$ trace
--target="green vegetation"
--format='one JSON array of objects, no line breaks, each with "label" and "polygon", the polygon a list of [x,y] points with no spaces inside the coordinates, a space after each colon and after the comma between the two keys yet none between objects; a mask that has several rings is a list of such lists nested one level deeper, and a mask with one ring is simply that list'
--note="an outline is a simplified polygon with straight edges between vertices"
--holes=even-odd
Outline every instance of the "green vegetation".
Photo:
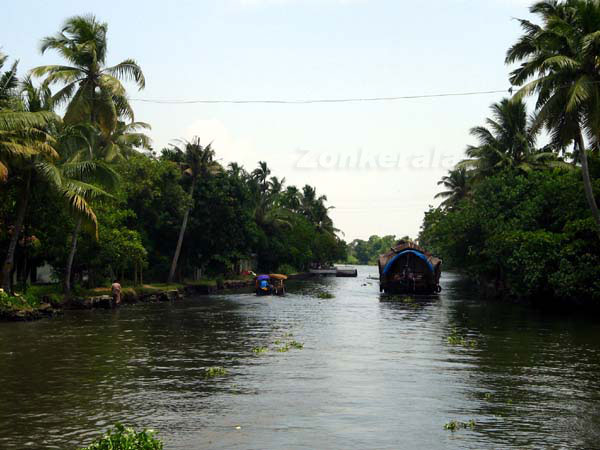
[{"label": "green vegetation", "polygon": [[297,349],[303,349],[304,345],[304,344],[294,340],[293,340],[288,343],[289,347]]},{"label": "green vegetation", "polygon": [[[389,235],[381,237],[373,235],[366,241],[357,238],[348,244],[347,258],[344,262],[351,264],[372,265],[376,265],[379,255],[387,252],[400,240],[393,235]],[[407,241],[413,241],[410,237],[406,236],[400,239]]]},{"label": "green vegetation", "polygon": [[[259,271],[290,273],[307,269],[313,263],[326,265],[345,258],[346,244],[337,237],[325,198],[311,186],[285,186],[285,180],[272,175],[267,163],[261,160],[255,170],[246,170],[234,162],[225,167],[218,163],[218,150],[197,137],[155,152],[145,132],[151,125],[136,121],[124,82],[133,83],[138,90],[146,87],[143,71],[131,58],[111,66],[108,62],[108,26],[90,15],[69,18],[58,34],[42,39],[42,53],[54,52],[53,64],[32,69],[30,77],[17,78],[17,63],[9,64],[9,57],[0,53],[0,250],[4,257],[2,285],[6,292],[26,291],[38,267],[48,263],[64,295],[71,296],[88,289],[109,285],[116,278],[136,289],[145,289],[145,283],[197,280],[200,274],[211,286],[220,279],[235,278],[249,262],[255,262]],[[62,118],[54,111],[64,111]]]},{"label": "green vegetation", "polygon": [[256,354],[260,354],[268,352],[268,347],[255,347],[251,350]]},{"label": "green vegetation", "polygon": [[137,432],[132,428],[128,428],[120,424],[116,424],[114,429],[108,431],[102,438],[98,439],[86,447],[80,450],[163,450],[163,443],[155,437],[156,432],[152,430],[145,430]]},{"label": "green vegetation", "polygon": [[457,421],[459,420],[453,420],[445,424],[444,427],[445,430],[456,431],[460,429],[473,429],[476,425],[476,421],[472,419],[467,422]]},{"label": "green vegetation", "polygon": [[447,338],[447,342],[451,345],[467,347],[474,348],[478,345],[476,339],[469,339],[462,335],[460,335],[456,329],[453,329],[451,334]]},{"label": "green vegetation", "polygon": [[336,297],[332,294],[328,292],[320,292],[317,294],[317,298],[322,299],[332,299]]},{"label": "green vegetation", "polygon": [[[600,218],[594,196],[600,192],[600,114],[600,81],[596,62],[600,56],[597,35],[600,31],[600,3],[586,0],[538,1],[530,11],[541,19],[540,25],[521,19],[524,35],[508,50],[506,63],[522,62],[511,74],[511,84],[522,87],[514,97],[492,105],[492,115],[485,124],[470,131],[477,143],[467,148],[467,158],[439,182],[447,189],[437,196],[445,199],[438,208],[432,208],[426,213],[419,238],[421,244],[444,259],[445,266],[461,269],[492,293],[516,298],[545,300],[557,299],[597,306],[600,299]],[[523,100],[527,95],[536,98],[535,111],[529,116]],[[550,142],[542,147],[537,145],[538,137],[543,128],[549,133]]]},{"label": "green vegetation", "polygon": [[221,367],[210,367],[206,369],[205,370],[205,376],[206,378],[210,378],[221,377],[227,375],[227,371],[225,368]]}]

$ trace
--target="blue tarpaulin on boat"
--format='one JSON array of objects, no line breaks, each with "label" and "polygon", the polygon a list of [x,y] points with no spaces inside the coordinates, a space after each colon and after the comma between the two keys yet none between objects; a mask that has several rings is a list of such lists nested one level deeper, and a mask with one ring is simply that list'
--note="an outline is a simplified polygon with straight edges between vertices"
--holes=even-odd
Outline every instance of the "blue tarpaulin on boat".
[{"label": "blue tarpaulin on boat", "polygon": [[268,280],[270,279],[269,275],[259,275],[257,278],[257,280]]},{"label": "blue tarpaulin on boat", "polygon": [[427,265],[431,272],[435,271],[432,265],[424,254],[414,250],[408,249],[399,253],[392,258],[386,265],[382,274],[386,275],[391,268],[395,261],[400,257],[407,254],[413,254],[425,261]]}]

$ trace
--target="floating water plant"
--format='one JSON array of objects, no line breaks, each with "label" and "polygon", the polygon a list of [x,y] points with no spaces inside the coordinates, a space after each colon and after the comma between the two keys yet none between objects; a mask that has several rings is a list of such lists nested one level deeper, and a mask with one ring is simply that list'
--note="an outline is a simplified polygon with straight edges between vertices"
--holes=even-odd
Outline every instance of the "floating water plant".
[{"label": "floating water plant", "polygon": [[475,420],[472,419],[467,422],[457,421],[459,420],[453,420],[445,424],[444,427],[445,430],[456,431],[460,429],[472,429],[474,428],[476,424]]},{"label": "floating water plant", "polygon": [[205,370],[205,377],[208,378],[212,378],[221,376],[225,376],[227,374],[227,370],[225,368],[216,366],[218,367],[210,367],[206,369]]},{"label": "floating water plant", "polygon": [[302,349],[304,345],[302,345],[304,344],[297,341],[293,340],[286,344],[287,345],[290,347],[298,349]]},{"label": "floating water plant", "polygon": [[252,349],[253,353],[258,354],[265,353],[268,351],[268,347],[255,347]]},{"label": "floating water plant", "polygon": [[464,336],[459,335],[456,329],[454,327],[451,334],[447,338],[447,342],[451,345],[459,345],[465,347],[475,348],[478,345],[476,339],[468,339]]},{"label": "floating water plant", "polygon": [[332,294],[328,292],[321,292],[317,294],[317,298],[322,299],[332,299],[336,297]]},{"label": "floating water plant", "polygon": [[286,344],[282,346],[277,348],[277,352],[288,352],[290,348],[291,347],[287,344]]},{"label": "floating water plant", "polygon": [[155,437],[156,431],[149,429],[145,429],[141,431],[137,431],[132,428],[126,427],[121,424],[116,424],[114,428],[108,431],[105,435],[91,443],[88,447],[82,448],[81,450],[129,449],[152,450],[163,450],[163,443]]}]

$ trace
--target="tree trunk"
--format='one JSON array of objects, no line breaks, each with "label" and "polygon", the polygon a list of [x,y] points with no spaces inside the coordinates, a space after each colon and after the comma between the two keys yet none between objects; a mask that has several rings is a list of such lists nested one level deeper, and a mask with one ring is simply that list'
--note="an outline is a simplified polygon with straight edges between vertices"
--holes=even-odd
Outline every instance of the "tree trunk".
[{"label": "tree trunk", "polygon": [[31,181],[31,171],[27,171],[26,184],[22,194],[22,197],[17,210],[17,216],[14,225],[13,233],[11,237],[7,254],[3,267],[2,274],[2,286],[5,292],[12,293],[12,277],[16,247],[18,242],[19,235],[23,224],[26,211],[28,204]]},{"label": "tree trunk", "polygon": [[67,260],[65,276],[64,287],[64,292],[67,297],[69,297],[71,292],[71,275],[74,258],[76,251],[78,236],[82,223],[82,218],[78,218],[76,224],[75,228],[73,232],[71,243],[71,247],[69,255]]},{"label": "tree trunk", "polygon": [[581,163],[585,195],[593,217],[596,222],[598,228],[597,231],[600,237],[600,213],[594,196],[593,189],[589,172],[587,155],[582,134],[579,131],[577,145],[579,150]]},{"label": "tree trunk", "polygon": [[[170,270],[168,279],[168,283],[172,283],[174,278],[177,267],[177,263],[180,255],[182,244],[186,229],[189,216],[191,209],[191,207],[186,210],[181,227],[175,252],[172,262]],[[193,202],[193,196],[195,185],[196,180],[194,177],[190,190],[190,196]]]}]

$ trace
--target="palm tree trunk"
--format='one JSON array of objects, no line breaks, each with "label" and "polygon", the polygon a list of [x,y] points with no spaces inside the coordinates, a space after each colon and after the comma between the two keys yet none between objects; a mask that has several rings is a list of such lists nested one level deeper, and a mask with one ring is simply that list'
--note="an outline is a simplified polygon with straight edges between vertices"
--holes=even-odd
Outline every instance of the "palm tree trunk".
[{"label": "palm tree trunk", "polygon": [[28,204],[31,182],[31,171],[27,171],[26,184],[22,194],[21,200],[17,211],[17,215],[6,258],[3,266],[2,275],[2,286],[5,292],[12,293],[12,271],[14,264],[14,258],[19,235],[23,224],[26,211]]},{"label": "palm tree trunk", "polygon": [[[191,207],[186,210],[184,215],[183,222],[181,227],[175,252],[172,262],[170,270],[168,279],[168,283],[172,283],[174,278],[177,267],[178,260],[180,255],[182,245],[191,209]],[[193,196],[195,185],[196,180],[194,177],[190,190],[190,196],[193,202]]]},{"label": "palm tree trunk", "polygon": [[600,237],[600,213],[594,196],[593,189],[589,172],[587,155],[582,134],[579,131],[577,145],[579,150],[582,169],[582,173],[585,195],[593,217],[596,222],[598,229],[597,231]]},{"label": "palm tree trunk", "polygon": [[71,275],[74,258],[76,251],[78,236],[82,223],[82,218],[78,218],[76,224],[75,228],[73,232],[71,243],[71,247],[66,266],[64,286],[64,292],[67,297],[70,296],[71,290]]}]

